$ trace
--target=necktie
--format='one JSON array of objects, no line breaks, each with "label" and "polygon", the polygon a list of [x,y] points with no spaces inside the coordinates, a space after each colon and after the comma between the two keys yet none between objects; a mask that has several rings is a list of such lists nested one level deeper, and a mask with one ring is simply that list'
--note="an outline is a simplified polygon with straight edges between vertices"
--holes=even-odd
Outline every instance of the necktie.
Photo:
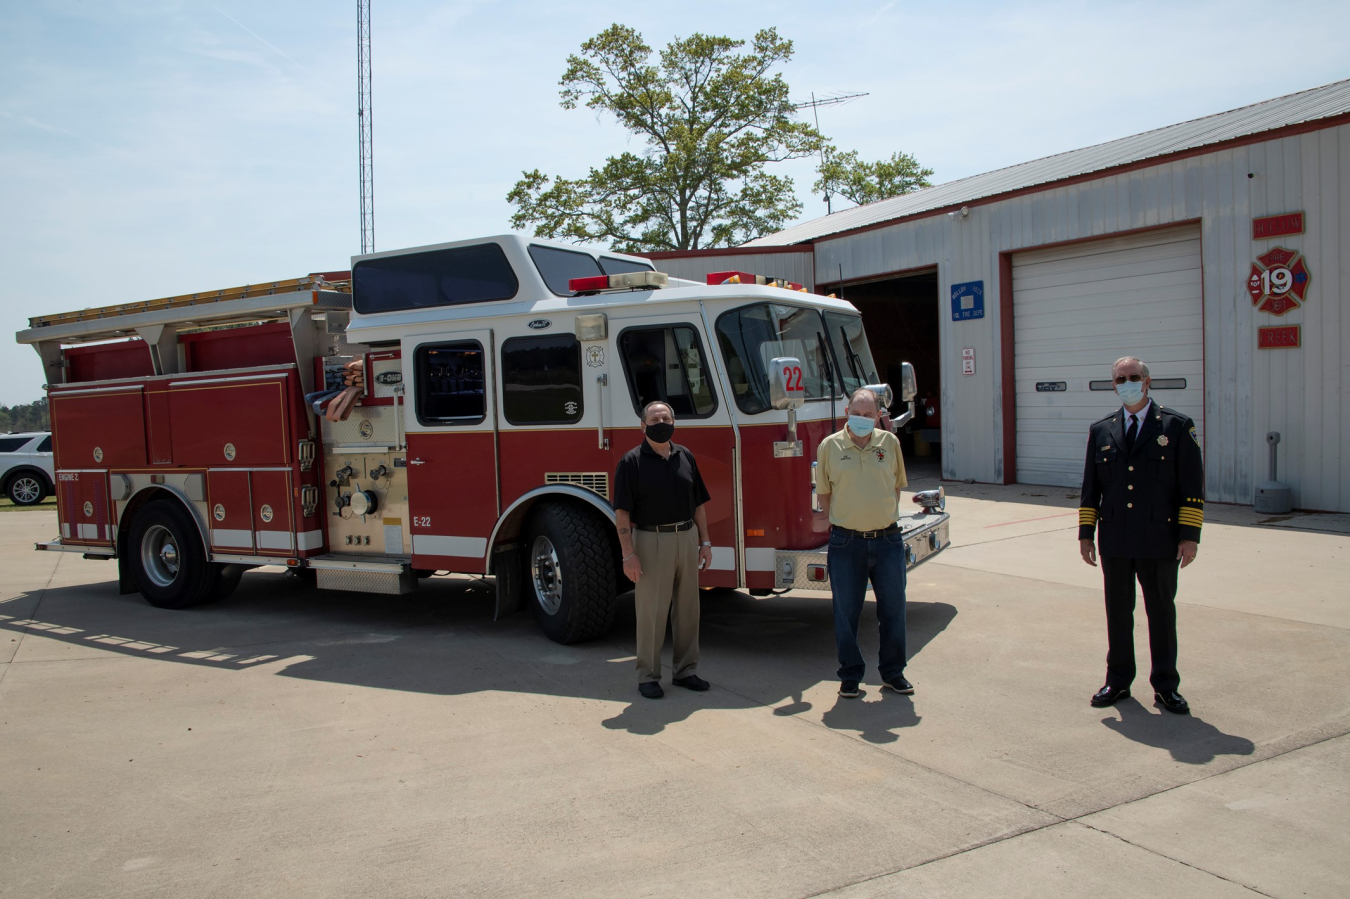
[{"label": "necktie", "polygon": [[1128,415],[1129,421],[1127,429],[1126,438],[1127,453],[1132,453],[1138,428],[1138,422],[1137,417],[1133,415]]}]

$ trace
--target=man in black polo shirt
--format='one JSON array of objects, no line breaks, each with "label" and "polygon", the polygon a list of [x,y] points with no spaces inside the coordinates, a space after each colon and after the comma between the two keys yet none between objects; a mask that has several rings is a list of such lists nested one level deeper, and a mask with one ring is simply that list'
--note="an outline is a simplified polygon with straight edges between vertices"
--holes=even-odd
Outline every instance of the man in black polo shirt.
[{"label": "man in black polo shirt", "polygon": [[699,612],[698,572],[712,563],[705,507],[710,498],[691,452],[685,447],[672,443],[674,412],[665,402],[654,401],[643,408],[642,418],[645,440],[623,456],[616,468],[614,504],[625,575],[635,584],[636,634],[636,664],[641,695],[652,699],[663,696],[661,654],[667,617],[671,623],[673,642],[673,683],[699,692],[709,689],[709,683],[697,676]]}]

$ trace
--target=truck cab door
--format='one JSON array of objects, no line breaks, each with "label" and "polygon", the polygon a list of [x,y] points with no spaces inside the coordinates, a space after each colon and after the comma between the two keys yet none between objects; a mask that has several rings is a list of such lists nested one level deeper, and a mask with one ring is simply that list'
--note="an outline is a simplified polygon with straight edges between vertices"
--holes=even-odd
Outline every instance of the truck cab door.
[{"label": "truck cab door", "polygon": [[404,410],[407,436],[408,500],[413,568],[484,573],[487,541],[500,512],[496,405],[494,393],[495,361],[492,330],[469,330],[405,337],[402,355],[404,383],[408,385]]},{"label": "truck cab door", "polygon": [[713,551],[712,567],[699,575],[700,586],[738,587],[737,541],[736,436],[728,408],[729,398],[722,396],[709,335],[705,334],[698,313],[656,315],[611,315],[610,326],[615,342],[617,364],[610,366],[606,419],[615,423],[612,465],[643,439],[640,427],[640,410],[654,399],[670,404],[677,422],[673,441],[691,450],[710,495],[706,510]]}]

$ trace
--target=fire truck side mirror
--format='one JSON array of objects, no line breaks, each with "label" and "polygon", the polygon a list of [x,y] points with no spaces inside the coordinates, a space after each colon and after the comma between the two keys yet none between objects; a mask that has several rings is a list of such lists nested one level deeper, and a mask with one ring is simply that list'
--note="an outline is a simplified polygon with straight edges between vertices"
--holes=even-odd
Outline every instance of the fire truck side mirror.
[{"label": "fire truck side mirror", "polygon": [[804,373],[800,360],[795,357],[777,357],[770,360],[769,367],[770,393],[770,403],[773,409],[795,409],[805,404],[806,392],[803,382]]},{"label": "fire truck side mirror", "polygon": [[918,394],[917,382],[913,366],[908,362],[901,362],[901,398],[902,402],[909,403],[916,399]]}]

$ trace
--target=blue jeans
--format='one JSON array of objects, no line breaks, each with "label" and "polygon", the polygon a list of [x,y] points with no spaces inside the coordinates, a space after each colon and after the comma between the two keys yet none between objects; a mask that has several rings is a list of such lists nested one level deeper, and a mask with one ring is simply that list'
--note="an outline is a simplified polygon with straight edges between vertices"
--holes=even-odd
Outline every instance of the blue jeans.
[{"label": "blue jeans", "polygon": [[870,578],[875,596],[880,635],[878,671],[884,682],[901,677],[906,664],[906,557],[903,533],[900,529],[871,539],[865,539],[834,526],[831,530],[828,552],[828,567],[832,590],[836,641],[839,663],[838,676],[841,681],[861,680],[865,671],[865,663],[858,645],[857,635],[867,582]]}]

